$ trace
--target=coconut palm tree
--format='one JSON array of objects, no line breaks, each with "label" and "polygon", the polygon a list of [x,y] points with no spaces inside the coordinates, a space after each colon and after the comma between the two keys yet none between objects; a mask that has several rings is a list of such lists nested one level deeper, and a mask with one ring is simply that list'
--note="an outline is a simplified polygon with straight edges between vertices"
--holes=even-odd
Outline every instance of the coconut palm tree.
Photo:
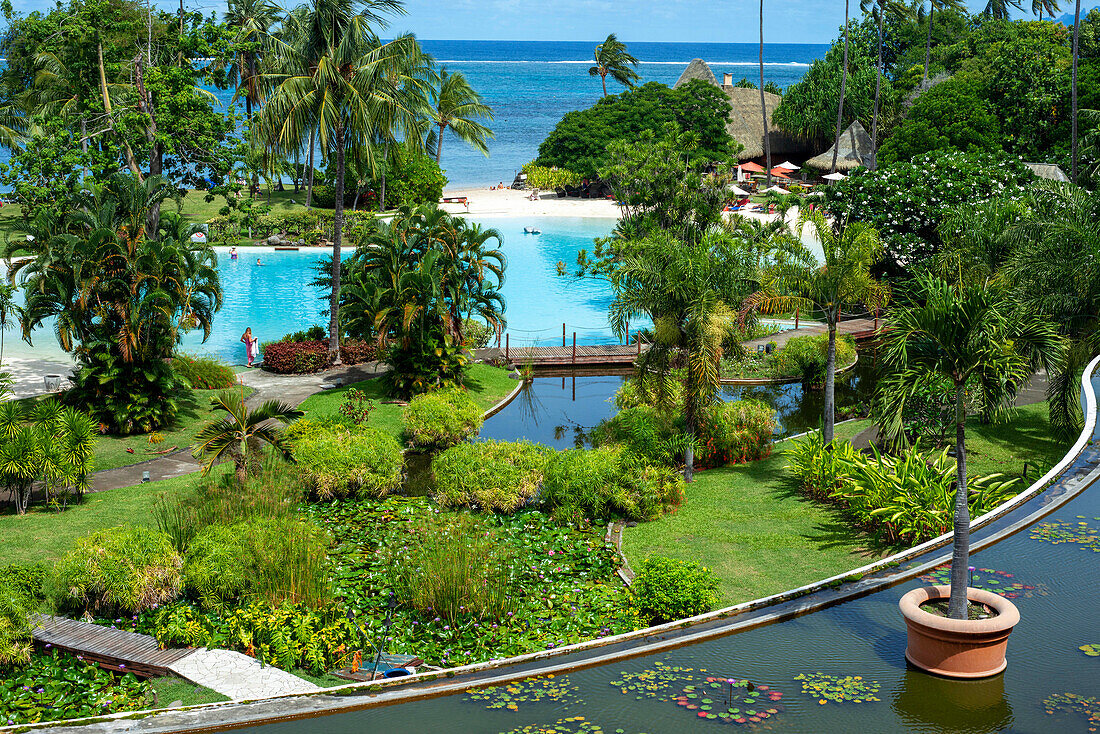
[{"label": "coconut palm tree", "polygon": [[1055,18],[1056,13],[1060,11],[1059,0],[1032,0],[1032,13],[1037,16],[1039,21],[1043,20],[1044,11],[1049,15],[1051,20]]},{"label": "coconut palm tree", "polygon": [[763,138],[766,162],[766,186],[771,187],[772,158],[768,128],[768,117],[766,105],[764,74],[764,0],[760,0],[759,11],[759,70],[760,82],[759,86],[763,127]]},{"label": "coconut palm tree", "polygon": [[382,150],[380,191],[378,205],[379,211],[385,210],[387,180],[386,174],[391,152],[402,139],[413,150],[423,147],[422,124],[430,115],[432,85],[435,74],[433,57],[423,52],[418,44],[405,49],[394,48],[380,59],[381,66],[380,83],[386,87],[385,93],[378,96],[376,114],[378,122],[377,128]]},{"label": "coconut palm tree", "polygon": [[1054,326],[1042,319],[1024,316],[1002,290],[979,283],[952,284],[934,275],[919,276],[910,294],[910,304],[894,308],[883,333],[885,369],[890,376],[880,384],[881,398],[885,407],[882,429],[888,435],[899,434],[904,403],[917,387],[934,379],[949,381],[954,388],[956,436],[957,482],[954,513],[954,536],[948,616],[953,619],[966,619],[970,521],[968,503],[965,430],[966,419],[965,390],[971,380],[1006,386],[1001,395],[1007,402],[1030,377],[1036,367],[1056,368],[1063,358],[1064,345]]},{"label": "coconut palm tree", "polygon": [[487,140],[495,137],[490,129],[477,121],[480,119],[493,121],[492,109],[483,102],[482,97],[470,85],[464,75],[459,72],[450,73],[444,68],[439,71],[439,87],[434,90],[433,103],[429,110],[430,119],[438,129],[435,139],[436,161],[440,163],[444,134],[449,128],[456,137],[488,156]]},{"label": "coconut palm tree", "polygon": [[235,391],[221,391],[211,399],[211,407],[226,413],[226,417],[209,423],[197,434],[195,455],[204,461],[204,471],[208,472],[218,462],[228,460],[233,462],[237,481],[242,484],[258,469],[260,450],[264,444],[271,446],[280,457],[289,462],[294,461],[290,445],[278,424],[289,424],[304,414],[290,405],[274,400],[268,400],[255,409],[250,409],[245,405],[243,394]]},{"label": "coconut palm tree", "polygon": [[963,0],[928,0],[929,8],[927,15],[925,17],[923,1],[918,12],[918,20],[922,20],[926,17],[928,23],[926,41],[925,57],[922,81],[922,89],[926,88],[928,84],[928,77],[930,61],[930,54],[934,16],[937,9],[941,11],[949,9],[956,10],[961,10],[965,8]]},{"label": "coconut palm tree", "polygon": [[996,20],[1010,20],[1011,7],[1017,10],[1022,10],[1021,4],[1023,0],[987,0],[987,3],[982,12],[982,14],[987,16]]},{"label": "coconut palm tree", "polygon": [[872,277],[871,270],[884,249],[878,233],[871,225],[859,222],[830,221],[819,211],[802,213],[795,231],[802,232],[808,224],[820,240],[824,256],[824,263],[800,240],[784,229],[775,239],[774,263],[765,271],[761,290],[746,299],[741,311],[781,312],[799,308],[805,313],[816,309],[823,312],[828,326],[828,345],[824,400],[823,440],[827,445],[833,441],[835,393],[836,332],[842,306],[861,303],[870,309],[877,309],[889,301],[889,288]]},{"label": "coconut palm tree", "polygon": [[877,166],[877,137],[880,107],[881,85],[883,74],[883,28],[885,19],[887,15],[903,17],[909,13],[909,9],[907,5],[899,0],[860,0],[861,11],[871,14],[876,23],[877,35],[877,44],[876,81],[872,127],[871,170],[875,170]]},{"label": "coconut palm tree", "polygon": [[263,78],[258,68],[258,62],[265,46],[270,45],[270,32],[279,12],[277,6],[265,0],[229,0],[224,18],[226,25],[234,31],[235,58],[229,69],[229,81],[237,86],[234,99],[244,97],[246,107],[246,120],[251,122],[253,107],[261,105],[263,98]]},{"label": "coconut palm tree", "polygon": [[1071,178],[1074,183],[1078,183],[1078,70],[1079,48],[1080,10],[1080,0],[1075,0],[1075,9],[1072,49],[1071,110],[1071,133],[1072,167]]},{"label": "coconut palm tree", "polygon": [[633,68],[638,64],[638,60],[627,52],[627,46],[618,40],[616,34],[612,33],[594,50],[595,66],[589,68],[589,76],[600,76],[603,88],[603,97],[608,96],[606,79],[609,75],[616,81],[628,88],[633,88],[640,77]]},{"label": "coconut palm tree", "polygon": [[848,71],[849,47],[849,0],[845,0],[844,41],[844,50],[840,91],[839,98],[836,131],[830,173],[835,173],[837,164],[841,136],[843,131],[843,111]]}]

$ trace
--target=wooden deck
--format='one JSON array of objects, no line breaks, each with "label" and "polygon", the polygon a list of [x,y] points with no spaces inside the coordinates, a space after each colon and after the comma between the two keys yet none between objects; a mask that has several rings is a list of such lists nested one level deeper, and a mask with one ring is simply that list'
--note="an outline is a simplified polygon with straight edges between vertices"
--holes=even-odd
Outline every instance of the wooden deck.
[{"label": "wooden deck", "polygon": [[153,677],[173,674],[168,666],[195,651],[188,648],[161,650],[153,637],[60,617],[45,615],[36,615],[32,621],[34,625],[33,636],[35,643],[42,647],[49,646],[81,657],[88,662],[93,662],[105,668],[121,672],[130,672],[142,677]]},{"label": "wooden deck", "polygon": [[[763,345],[774,341],[781,349],[789,339],[800,336],[823,334],[828,332],[827,324],[817,323],[813,324],[779,332],[770,336],[744,342],[745,349],[755,350],[758,345]],[[850,335],[856,342],[872,338],[876,335],[876,320],[872,319],[850,319],[837,323],[837,335]],[[882,327],[882,322],[878,321],[878,326]]]},{"label": "wooden deck", "polygon": [[648,345],[633,344],[628,346],[620,345],[596,345],[523,347],[507,348],[505,356],[515,364],[529,364],[536,367],[542,366],[581,365],[631,365]]}]

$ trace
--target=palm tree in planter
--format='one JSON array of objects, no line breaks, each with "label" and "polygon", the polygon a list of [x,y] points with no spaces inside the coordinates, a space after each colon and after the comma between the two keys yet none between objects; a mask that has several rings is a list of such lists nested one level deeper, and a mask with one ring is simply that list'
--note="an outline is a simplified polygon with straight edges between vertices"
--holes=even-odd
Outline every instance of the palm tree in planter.
[{"label": "palm tree in planter", "polygon": [[603,97],[608,96],[606,79],[609,75],[616,81],[628,88],[633,88],[640,77],[633,68],[638,64],[638,60],[627,52],[627,48],[625,44],[618,40],[616,34],[612,33],[594,50],[594,57],[595,65],[589,69],[589,76],[600,76],[603,87]]},{"label": "palm tree in planter", "polygon": [[226,412],[226,417],[208,424],[197,434],[195,455],[204,458],[204,472],[208,472],[215,464],[225,460],[233,461],[237,480],[243,484],[254,473],[259,464],[259,455],[263,444],[269,445],[286,461],[294,463],[291,447],[277,423],[290,423],[302,416],[302,412],[287,404],[272,400],[267,401],[254,410],[247,409],[242,393],[221,391],[212,399],[211,404],[213,408]]},{"label": "palm tree in planter", "polygon": [[975,381],[985,386],[997,386],[1001,400],[1010,405],[1017,388],[1026,382],[1036,368],[1056,369],[1063,359],[1064,344],[1054,325],[1019,310],[1000,288],[984,283],[953,284],[935,275],[923,275],[916,280],[907,305],[895,306],[883,333],[885,369],[889,375],[880,386],[880,399],[884,407],[881,429],[888,436],[901,432],[901,416],[907,399],[921,385],[935,379],[946,379],[954,388],[957,466],[957,482],[954,512],[954,533],[948,617],[953,620],[968,619],[968,569],[970,524],[967,483],[965,432],[966,417],[965,394],[968,383]]},{"label": "palm tree in planter", "polygon": [[799,239],[787,231],[780,231],[775,238],[774,261],[765,274],[761,290],[746,299],[742,306],[743,313],[757,310],[767,313],[776,313],[800,309],[804,312],[822,311],[828,326],[828,345],[824,400],[823,442],[827,445],[833,441],[834,423],[836,352],[836,332],[842,306],[861,303],[870,309],[878,309],[889,302],[889,288],[872,277],[871,269],[882,252],[882,244],[877,230],[868,224],[857,222],[829,222],[820,211],[802,213],[797,226],[799,234],[809,225],[814,229],[821,243],[824,256],[824,263]]}]

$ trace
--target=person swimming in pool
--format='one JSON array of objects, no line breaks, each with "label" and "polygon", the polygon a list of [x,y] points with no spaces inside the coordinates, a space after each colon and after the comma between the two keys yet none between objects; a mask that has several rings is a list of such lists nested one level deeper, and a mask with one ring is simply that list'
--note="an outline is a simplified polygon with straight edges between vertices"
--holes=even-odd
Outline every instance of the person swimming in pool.
[{"label": "person swimming in pool", "polygon": [[257,257],[256,265],[258,266],[262,266],[261,258],[259,257]]},{"label": "person swimming in pool", "polygon": [[238,259],[238,255],[236,247],[234,246],[235,247],[231,247],[230,254],[230,256],[231,260],[236,260]]},{"label": "person swimming in pool", "polygon": [[252,368],[257,352],[258,339],[253,336],[251,331],[251,327],[247,327],[240,341],[246,345],[247,361],[247,366]]}]

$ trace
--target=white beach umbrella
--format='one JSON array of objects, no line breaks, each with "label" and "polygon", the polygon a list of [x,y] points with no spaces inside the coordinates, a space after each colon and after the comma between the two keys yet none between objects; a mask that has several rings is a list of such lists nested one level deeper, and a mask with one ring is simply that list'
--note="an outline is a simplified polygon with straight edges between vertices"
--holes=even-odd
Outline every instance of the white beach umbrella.
[{"label": "white beach umbrella", "polygon": [[800,169],[800,167],[794,164],[786,161],[774,167],[792,171]]},{"label": "white beach umbrella", "polygon": [[729,190],[732,193],[738,196],[751,196],[750,192],[746,191],[735,185],[730,187]]},{"label": "white beach umbrella", "polygon": [[790,192],[777,185],[773,185],[763,190],[763,193],[772,192],[783,194],[789,194]]},{"label": "white beach umbrella", "polygon": [[824,179],[832,181],[838,181],[846,179],[848,177],[843,174],[839,172],[823,175]]}]

